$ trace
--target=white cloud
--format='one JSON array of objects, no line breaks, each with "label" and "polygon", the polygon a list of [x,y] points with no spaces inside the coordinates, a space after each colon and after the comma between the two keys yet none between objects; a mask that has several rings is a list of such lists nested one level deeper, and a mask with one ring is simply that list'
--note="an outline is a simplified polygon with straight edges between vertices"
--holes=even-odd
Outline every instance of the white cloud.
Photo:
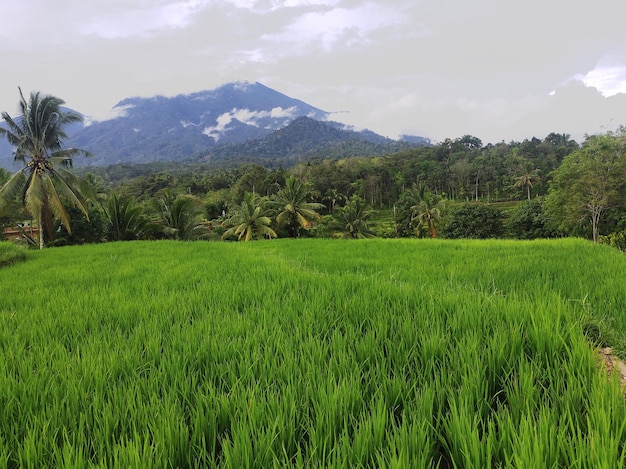
[{"label": "white cloud", "polygon": [[127,116],[129,110],[135,107],[134,103],[125,105],[116,106],[106,113],[100,116],[85,116],[84,125],[89,126],[96,122],[100,122],[113,119],[125,117]]},{"label": "white cloud", "polygon": [[294,18],[292,22],[284,27],[281,31],[264,34],[261,38],[267,41],[281,44],[284,49],[299,52],[303,51],[305,47],[312,46],[330,52],[340,42],[347,46],[352,46],[369,42],[368,35],[374,31],[394,25],[403,24],[406,20],[402,13],[392,6],[371,2],[367,2],[354,8],[334,8],[329,10],[313,11]]},{"label": "white cloud", "polygon": [[227,128],[230,123],[236,120],[245,124],[260,127],[263,119],[270,118],[274,119],[283,118],[287,121],[296,117],[297,109],[294,107],[284,109],[280,107],[276,107],[268,111],[261,111],[245,109],[241,109],[233,108],[229,113],[224,113],[217,117],[215,126],[205,128],[203,134],[213,138],[217,142],[228,130]]},{"label": "white cloud", "polygon": [[263,14],[287,8],[319,6],[334,6],[341,0],[225,0],[238,8],[250,10],[258,14]]},{"label": "white cloud", "polygon": [[626,93],[626,66],[613,66],[611,67],[599,67],[592,70],[583,76],[579,75],[578,78],[588,86],[596,88],[605,96],[612,96],[619,93]]},{"label": "white cloud", "polygon": [[207,0],[186,0],[160,5],[156,5],[149,3],[141,2],[130,8],[111,11],[102,9],[94,13],[92,17],[79,28],[82,35],[93,35],[107,39],[114,39],[142,35],[165,29],[172,29],[183,28],[189,25],[194,15],[210,4]]}]

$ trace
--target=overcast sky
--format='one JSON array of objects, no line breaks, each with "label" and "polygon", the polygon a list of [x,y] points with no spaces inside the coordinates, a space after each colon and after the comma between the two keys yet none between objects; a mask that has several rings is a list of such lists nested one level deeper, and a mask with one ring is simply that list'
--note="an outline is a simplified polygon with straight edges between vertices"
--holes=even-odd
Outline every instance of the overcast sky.
[{"label": "overcast sky", "polygon": [[214,88],[230,81],[256,81],[326,111],[335,112],[333,119],[394,137],[404,133],[428,137],[435,141],[472,134],[486,143],[545,136],[551,132],[567,133],[581,142],[584,135],[613,130],[626,122],[626,29],[623,24],[625,0],[570,1],[566,0],[121,0],[5,0],[0,18],[0,109],[15,115],[20,85],[25,93],[36,90],[61,97],[75,110],[102,120],[119,101],[130,96],[175,95]]}]

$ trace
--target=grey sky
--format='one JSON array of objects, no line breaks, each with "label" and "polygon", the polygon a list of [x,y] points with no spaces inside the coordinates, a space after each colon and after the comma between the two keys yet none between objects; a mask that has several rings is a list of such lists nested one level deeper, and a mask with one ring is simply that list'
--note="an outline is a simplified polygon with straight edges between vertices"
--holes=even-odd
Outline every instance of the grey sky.
[{"label": "grey sky", "polygon": [[626,7],[622,0],[571,1],[559,0],[107,0],[22,0],[4,5],[0,19],[0,56],[3,64],[0,79],[0,109],[15,114],[20,85],[26,94],[34,89],[63,98],[71,107],[96,119],[105,118],[118,101],[131,96],[173,95],[214,88],[229,81],[254,80],[334,114],[333,119],[393,137],[403,133],[422,135],[437,141],[472,133],[486,143],[545,136],[551,131],[568,133],[580,141],[584,135],[611,130],[626,122],[626,31],[622,23]]}]

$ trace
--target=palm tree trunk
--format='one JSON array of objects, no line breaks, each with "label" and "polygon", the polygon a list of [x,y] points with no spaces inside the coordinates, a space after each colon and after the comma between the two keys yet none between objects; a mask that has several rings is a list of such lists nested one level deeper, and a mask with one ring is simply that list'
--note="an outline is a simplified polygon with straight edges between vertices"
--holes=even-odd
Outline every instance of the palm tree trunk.
[{"label": "palm tree trunk", "polygon": [[38,225],[39,237],[39,248],[41,251],[44,247],[44,238],[43,231],[44,233],[43,224],[43,208],[39,213]]}]

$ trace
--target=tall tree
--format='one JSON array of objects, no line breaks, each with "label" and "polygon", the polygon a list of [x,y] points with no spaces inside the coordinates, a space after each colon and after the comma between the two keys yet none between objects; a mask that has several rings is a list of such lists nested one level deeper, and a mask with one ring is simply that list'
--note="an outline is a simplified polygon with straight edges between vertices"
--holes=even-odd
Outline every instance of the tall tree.
[{"label": "tall tree", "polygon": [[19,196],[26,210],[39,223],[39,246],[41,250],[44,246],[44,226],[49,238],[53,237],[52,216],[56,216],[71,234],[70,218],[64,204],[68,202],[79,209],[88,218],[87,202],[91,197],[91,188],[81,179],[66,169],[72,167],[73,157],[79,154],[88,155],[85,151],[73,148],[63,149],[62,140],[66,138],[65,128],[70,124],[79,122],[83,119],[79,114],[61,109],[64,101],[56,97],[33,92],[27,101],[20,88],[19,114],[15,119],[5,112],[1,114],[9,129],[0,129],[0,135],[4,134],[14,149],[14,159],[26,165],[15,173],[0,189],[0,204],[7,204]]},{"label": "tall tree", "polygon": [[565,157],[560,167],[555,171],[552,185],[546,201],[546,205],[551,216],[560,223],[560,228],[569,233],[574,232],[579,224],[585,224],[590,227],[593,241],[598,242],[602,223],[606,220],[607,214],[623,205],[624,193],[626,186],[626,130],[622,129],[618,132],[588,137],[581,148]]},{"label": "tall tree", "polygon": [[334,214],[335,208],[338,202],[342,201],[347,198],[342,194],[335,188],[331,188],[326,191],[324,196],[321,200],[328,201],[330,204],[329,210],[328,208],[329,213]]},{"label": "tall tree", "polygon": [[298,237],[302,228],[309,228],[311,221],[318,220],[319,216],[317,211],[325,207],[322,203],[308,202],[309,197],[311,193],[311,189],[309,185],[298,181],[295,177],[290,177],[286,179],[285,184],[270,201],[270,206],[276,209],[278,213],[275,220],[280,224],[284,224],[292,237]]},{"label": "tall tree", "polygon": [[417,203],[411,207],[412,217],[412,222],[416,224],[416,234],[419,236],[422,232],[426,232],[432,238],[437,238],[437,225],[441,222],[442,216],[442,212],[445,202],[440,197],[427,192],[424,184],[420,184],[416,191]]},{"label": "tall tree", "polygon": [[541,182],[541,179],[538,172],[538,169],[534,169],[526,168],[521,175],[517,177],[513,187],[525,188],[527,193],[527,198],[530,202],[531,198],[531,189],[534,184]]}]

